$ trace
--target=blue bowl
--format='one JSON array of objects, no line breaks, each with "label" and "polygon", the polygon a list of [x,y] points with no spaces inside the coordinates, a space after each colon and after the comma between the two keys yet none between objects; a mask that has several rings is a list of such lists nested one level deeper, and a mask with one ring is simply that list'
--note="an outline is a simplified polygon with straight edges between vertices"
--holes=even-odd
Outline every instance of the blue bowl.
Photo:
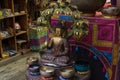
[{"label": "blue bowl", "polygon": [[84,61],[78,61],[76,62],[74,67],[76,71],[80,71],[81,72],[90,70],[90,68],[89,63],[88,63]]}]

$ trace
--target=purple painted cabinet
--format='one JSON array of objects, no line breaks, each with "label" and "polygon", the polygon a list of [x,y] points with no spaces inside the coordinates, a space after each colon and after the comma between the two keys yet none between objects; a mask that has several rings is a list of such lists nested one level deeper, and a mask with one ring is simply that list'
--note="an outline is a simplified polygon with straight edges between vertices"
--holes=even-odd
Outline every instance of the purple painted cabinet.
[{"label": "purple painted cabinet", "polygon": [[[91,69],[92,74],[91,75],[91,79],[89,80],[120,80],[119,73],[120,75],[120,68],[119,51],[119,19],[109,19],[93,17],[83,17],[90,21],[89,30],[89,34],[85,37],[81,40],[83,41],[77,41],[72,39],[68,40],[70,41],[70,48],[71,52],[80,57],[78,57],[78,59],[83,57],[80,56],[86,57],[87,55],[87,58],[82,58],[88,60],[91,64]],[[89,61],[93,59],[96,60],[92,62]],[[95,61],[99,61],[96,64],[95,63]],[[92,67],[93,66],[94,64],[94,67]],[[98,69],[99,67],[99,71]],[[83,56],[84,55],[86,56]],[[101,75],[103,76],[100,76]],[[96,76],[98,77],[95,77]]]},{"label": "purple painted cabinet", "polygon": [[[90,80],[120,80],[119,73],[120,75],[120,61],[118,56],[119,54],[119,23],[119,19],[109,19],[94,17],[82,17],[85,18],[90,21],[89,30],[89,34],[82,39],[81,41],[77,41],[73,38],[72,37],[69,39],[70,49],[70,54],[74,57],[72,58],[76,61],[82,60],[80,59],[85,60],[89,62],[91,71],[91,75]],[[52,19],[52,25],[55,27],[58,21],[57,19]],[[69,25],[65,25],[69,28],[71,26]],[[66,23],[69,24],[69,23],[70,22]]]}]

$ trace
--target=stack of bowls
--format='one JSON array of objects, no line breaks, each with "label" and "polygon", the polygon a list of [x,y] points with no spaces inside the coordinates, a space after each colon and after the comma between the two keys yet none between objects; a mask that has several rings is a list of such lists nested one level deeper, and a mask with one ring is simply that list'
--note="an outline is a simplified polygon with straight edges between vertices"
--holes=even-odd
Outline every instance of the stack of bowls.
[{"label": "stack of bowls", "polygon": [[39,69],[39,65],[34,64],[36,65],[31,65],[28,67],[29,73],[30,75],[35,76],[41,75],[40,74]]},{"label": "stack of bowls", "polygon": [[75,64],[75,69],[77,73],[78,78],[81,80],[89,80],[90,76],[90,67],[88,62],[84,61],[77,61]]},{"label": "stack of bowls", "polygon": [[38,62],[39,61],[38,57],[31,56],[27,58],[27,62],[29,74],[33,76],[37,76],[40,75],[39,68],[40,70],[40,66]]}]

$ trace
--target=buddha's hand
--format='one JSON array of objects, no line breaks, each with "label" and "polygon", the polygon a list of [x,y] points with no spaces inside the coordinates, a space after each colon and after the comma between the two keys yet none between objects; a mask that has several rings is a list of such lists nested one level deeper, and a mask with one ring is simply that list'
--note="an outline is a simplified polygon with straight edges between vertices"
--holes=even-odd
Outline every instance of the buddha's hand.
[{"label": "buddha's hand", "polygon": [[44,59],[52,61],[55,59],[55,56],[51,54],[47,53],[48,54],[45,54],[41,57]]},{"label": "buddha's hand", "polygon": [[65,55],[60,52],[56,52],[55,55],[55,56],[59,57],[57,56],[61,56]]}]

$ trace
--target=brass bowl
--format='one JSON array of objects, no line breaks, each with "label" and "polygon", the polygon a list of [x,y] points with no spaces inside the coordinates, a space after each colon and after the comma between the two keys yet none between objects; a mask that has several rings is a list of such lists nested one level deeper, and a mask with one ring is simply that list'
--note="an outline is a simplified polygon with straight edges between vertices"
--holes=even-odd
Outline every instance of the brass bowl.
[{"label": "brass bowl", "polygon": [[72,67],[67,68],[69,67],[67,67],[62,69],[61,68],[60,73],[63,78],[69,78],[73,77],[75,73],[75,69]]},{"label": "brass bowl", "polygon": [[40,74],[45,77],[50,77],[54,75],[55,69],[52,67],[46,66],[42,66],[40,69]]},{"label": "brass bowl", "polygon": [[90,70],[86,71],[82,71],[84,72],[77,71],[76,77],[77,75],[78,79],[83,80],[90,80],[91,72]]},{"label": "brass bowl", "polygon": [[27,58],[27,64],[29,65],[38,64],[38,60],[39,61],[38,57],[31,56]]}]

